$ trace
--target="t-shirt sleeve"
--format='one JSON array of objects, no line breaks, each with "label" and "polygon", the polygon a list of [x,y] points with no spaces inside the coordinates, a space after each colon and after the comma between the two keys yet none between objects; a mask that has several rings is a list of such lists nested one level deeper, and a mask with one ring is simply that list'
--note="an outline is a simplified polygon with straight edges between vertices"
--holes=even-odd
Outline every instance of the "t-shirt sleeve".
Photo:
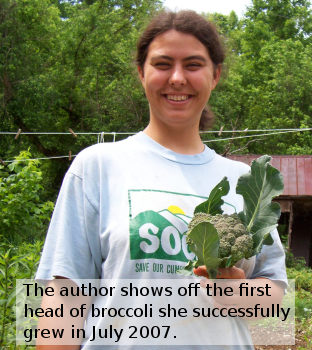
[{"label": "t-shirt sleeve", "polygon": [[255,267],[252,274],[251,278],[263,277],[282,282],[286,287],[287,283],[287,277],[285,263],[285,253],[278,234],[277,230],[274,230],[271,234],[274,241],[273,246],[263,245],[261,252],[257,255]]},{"label": "t-shirt sleeve", "polygon": [[50,224],[36,276],[36,279],[40,279],[47,280],[52,279],[56,276],[60,276],[72,279],[100,279],[102,258],[99,240],[99,217],[97,209],[90,202],[84,192],[83,178],[69,171],[65,176],[56,204]]}]

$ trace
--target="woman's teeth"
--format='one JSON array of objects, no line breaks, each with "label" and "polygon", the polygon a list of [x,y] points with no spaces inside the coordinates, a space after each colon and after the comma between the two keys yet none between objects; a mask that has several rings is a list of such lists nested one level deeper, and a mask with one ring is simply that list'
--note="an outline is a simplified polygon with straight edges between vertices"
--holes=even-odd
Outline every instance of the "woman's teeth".
[{"label": "woman's teeth", "polygon": [[188,99],[190,97],[187,95],[167,95],[167,99],[175,101],[184,101]]}]

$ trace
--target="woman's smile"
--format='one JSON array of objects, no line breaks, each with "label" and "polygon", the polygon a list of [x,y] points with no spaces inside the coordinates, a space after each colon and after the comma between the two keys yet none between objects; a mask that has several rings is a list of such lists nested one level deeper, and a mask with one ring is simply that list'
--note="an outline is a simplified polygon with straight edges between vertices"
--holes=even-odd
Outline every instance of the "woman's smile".
[{"label": "woman's smile", "polygon": [[170,94],[166,94],[165,96],[168,100],[177,102],[178,100],[179,102],[188,100],[191,97],[188,95],[182,95]]}]

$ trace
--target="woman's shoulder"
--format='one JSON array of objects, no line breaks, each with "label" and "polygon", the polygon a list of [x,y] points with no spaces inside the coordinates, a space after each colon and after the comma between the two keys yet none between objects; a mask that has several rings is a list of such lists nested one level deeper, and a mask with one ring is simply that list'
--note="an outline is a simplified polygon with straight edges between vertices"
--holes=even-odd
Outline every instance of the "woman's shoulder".
[{"label": "woman's shoulder", "polygon": [[99,168],[103,163],[107,166],[116,161],[121,162],[123,158],[127,156],[127,153],[131,152],[135,144],[133,141],[133,136],[131,136],[121,141],[100,143],[92,145],[84,149],[78,153],[69,169],[69,172],[80,176],[87,171],[91,172]]},{"label": "woman's shoulder", "polygon": [[91,161],[96,159],[99,157],[101,157],[113,155],[118,152],[125,148],[128,143],[129,145],[129,141],[128,138],[123,140],[114,142],[110,142],[98,143],[87,147],[81,151],[79,153],[76,158],[80,160],[81,161]]},{"label": "woman's shoulder", "polygon": [[216,154],[214,161],[215,159],[215,161],[221,169],[225,170],[226,169],[242,174],[249,172],[250,168],[251,167],[247,164],[243,162],[239,161],[226,157]]}]

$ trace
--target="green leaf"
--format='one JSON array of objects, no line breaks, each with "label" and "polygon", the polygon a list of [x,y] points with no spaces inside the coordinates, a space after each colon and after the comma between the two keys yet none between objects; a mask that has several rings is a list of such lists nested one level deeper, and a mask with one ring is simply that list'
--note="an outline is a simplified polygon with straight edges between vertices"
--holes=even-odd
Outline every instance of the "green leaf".
[{"label": "green leaf", "polygon": [[275,242],[274,241],[270,233],[268,234],[265,236],[264,236],[263,240],[263,244],[267,245],[271,245]]},{"label": "green leaf", "polygon": [[259,252],[263,244],[272,244],[273,242],[270,232],[276,228],[280,213],[280,208],[278,203],[272,202],[273,198],[279,195],[283,192],[283,181],[281,173],[269,164],[271,157],[265,155],[252,162],[250,173],[241,176],[238,181],[236,189],[237,193],[242,195],[244,199],[244,207],[243,212],[239,213],[239,217],[244,223],[248,231],[254,235],[254,248],[255,254]]},{"label": "green leaf", "polygon": [[183,268],[188,271],[192,271],[194,265],[193,261],[189,261],[185,267]]},{"label": "green leaf", "polygon": [[193,268],[197,266],[194,265],[196,265],[196,261],[189,261],[185,267],[184,268],[184,269],[179,270],[178,273],[185,276],[189,276],[193,274]]},{"label": "green leaf", "polygon": [[197,257],[196,266],[205,265],[210,277],[213,278],[216,276],[217,269],[221,260],[218,257],[219,244],[220,244],[218,233],[213,224],[206,222],[202,222],[195,226],[188,234],[188,244],[190,248],[195,254]]},{"label": "green leaf", "polygon": [[232,256],[231,256],[225,260],[225,267],[229,267],[233,266],[232,261]]},{"label": "green leaf", "polygon": [[214,215],[223,213],[221,207],[224,203],[224,202],[221,198],[226,195],[228,194],[230,188],[229,183],[226,177],[224,177],[212,190],[207,200],[204,202],[200,204],[195,208],[194,213],[195,214],[200,212],[209,214]]}]

